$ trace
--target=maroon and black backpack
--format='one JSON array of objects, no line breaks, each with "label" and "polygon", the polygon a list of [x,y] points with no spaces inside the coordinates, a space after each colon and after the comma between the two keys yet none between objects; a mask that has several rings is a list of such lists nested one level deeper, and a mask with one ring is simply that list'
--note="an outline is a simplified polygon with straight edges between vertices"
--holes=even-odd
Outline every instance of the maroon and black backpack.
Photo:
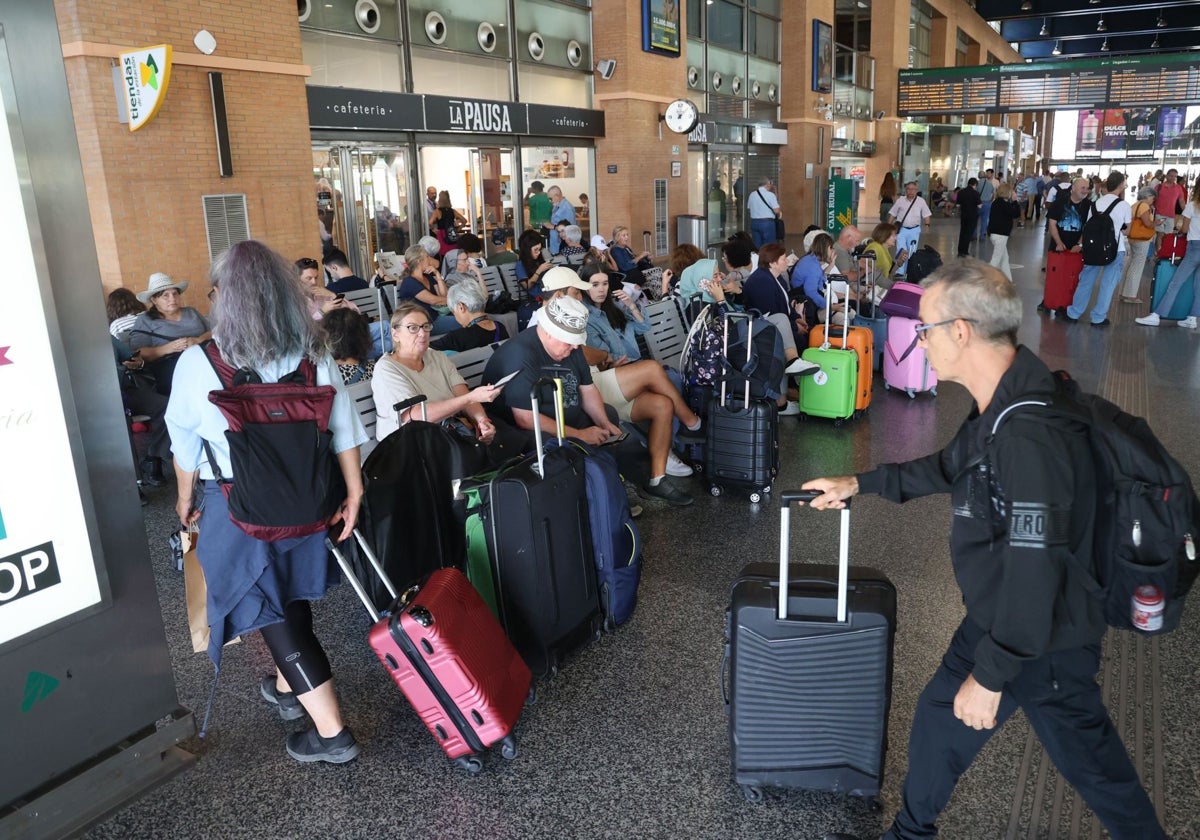
[{"label": "maroon and black backpack", "polygon": [[234,368],[224,361],[216,344],[210,340],[202,346],[223,387],[209,392],[209,399],[221,412],[230,426],[226,433],[234,477],[224,478],[208,441],[204,445],[211,468],[228,501],[230,519],[248,535],[268,542],[322,532],[346,494],[343,478],[331,446],[333,434],[328,428],[336,389],[330,385],[316,385],[316,367],[305,357],[296,370],[274,383],[264,383],[254,370]]}]

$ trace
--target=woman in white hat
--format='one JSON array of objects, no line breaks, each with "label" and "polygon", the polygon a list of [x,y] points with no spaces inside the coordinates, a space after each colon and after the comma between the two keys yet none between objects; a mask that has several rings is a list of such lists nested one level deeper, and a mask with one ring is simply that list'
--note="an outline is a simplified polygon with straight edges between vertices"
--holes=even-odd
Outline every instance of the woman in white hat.
[{"label": "woman in white hat", "polygon": [[[181,293],[188,287],[187,281],[174,281],[167,273],[155,272],[149,279],[148,289],[137,294],[137,299],[144,304],[152,304],[147,311],[137,316],[129,335],[129,344],[136,357],[142,360],[145,370],[154,377],[156,391],[169,397],[176,362],[184,350],[211,337],[211,325],[195,308],[180,306]],[[151,455],[142,461],[141,467],[143,474],[151,484],[161,484],[165,479],[162,466],[162,458]]]}]

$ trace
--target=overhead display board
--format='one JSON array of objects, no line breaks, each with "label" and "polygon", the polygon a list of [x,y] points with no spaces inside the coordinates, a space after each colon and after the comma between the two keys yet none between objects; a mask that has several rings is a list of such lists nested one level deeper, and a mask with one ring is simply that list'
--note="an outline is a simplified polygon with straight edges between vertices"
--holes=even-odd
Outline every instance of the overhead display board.
[{"label": "overhead display board", "polygon": [[1041,110],[1116,109],[1155,105],[1174,106],[1200,103],[1200,65],[1193,54],[1172,54],[1016,64],[898,71],[898,116],[1008,113]]}]

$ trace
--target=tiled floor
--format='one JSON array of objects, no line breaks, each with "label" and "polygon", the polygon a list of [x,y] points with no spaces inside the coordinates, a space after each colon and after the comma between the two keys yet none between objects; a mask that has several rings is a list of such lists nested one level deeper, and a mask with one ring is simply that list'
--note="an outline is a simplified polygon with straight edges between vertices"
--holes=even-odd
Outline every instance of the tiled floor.
[{"label": "tiled floor", "polygon": [[[491,757],[482,776],[469,779],[446,761],[365,646],[366,618],[346,586],[315,606],[319,633],[330,655],[345,713],[365,748],[361,758],[346,766],[299,766],[284,753],[284,736],[296,724],[282,724],[257,695],[257,679],[271,669],[266,649],[257,637],[227,651],[209,738],[187,745],[200,757],[195,767],[94,829],[90,838],[391,837],[468,838],[818,838],[831,828],[878,834],[897,805],[914,702],[961,616],[961,600],[951,574],[946,545],[947,499],[929,498],[900,507],[869,497],[854,508],[852,560],[885,569],[900,591],[895,680],[883,813],[872,813],[859,802],[796,791],[771,791],[763,804],[747,804],[731,781],[727,730],[720,685],[724,611],[730,582],[744,563],[775,558],[779,514],[772,500],[757,508],[735,494],[712,499],[696,481],[697,504],[682,510],[648,507],[641,521],[647,563],[637,612],[629,624],[567,662],[557,680],[543,684],[517,729],[521,753],[511,764]],[[1173,452],[1196,474],[1200,334],[1167,326],[1153,330],[1131,323],[1146,307],[1116,303],[1108,330],[1050,320],[1034,311],[1041,294],[1041,232],[1017,231],[1009,245],[1027,313],[1020,338],[1054,366],[1067,367],[1083,383],[1146,415]],[[1180,631],[1150,643],[1112,632],[1103,677],[1113,712],[1172,838],[1200,837],[1199,753],[1190,731],[1200,717],[1200,609],[1193,606]],[[960,785],[942,821],[943,838],[1084,838],[1104,836],[1047,764],[1019,714],[990,743]],[[945,441],[970,407],[966,392],[951,383],[915,400],[884,390],[878,378],[870,415],[837,428],[823,421],[782,420],[783,471],[775,487],[793,486],[810,476],[848,472],[926,453]],[[171,526],[171,487],[153,491],[146,518],[182,703],[202,710],[212,675],[207,659],[188,646],[181,576],[170,569],[164,543]],[[795,559],[832,559],[835,517],[804,513],[793,516]],[[939,219],[930,238],[943,254],[953,253],[958,221]]]}]

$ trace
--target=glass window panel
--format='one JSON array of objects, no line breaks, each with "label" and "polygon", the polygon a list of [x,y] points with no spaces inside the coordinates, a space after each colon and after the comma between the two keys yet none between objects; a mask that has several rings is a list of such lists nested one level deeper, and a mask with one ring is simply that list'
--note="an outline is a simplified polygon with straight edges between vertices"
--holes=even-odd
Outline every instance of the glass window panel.
[{"label": "glass window panel", "polygon": [[577,71],[523,63],[518,65],[520,100],[526,102],[559,105],[566,107],[585,108],[592,108],[592,85],[590,77]]},{"label": "glass window panel", "polygon": [[313,0],[309,4],[309,15],[301,26],[305,29],[341,33],[397,42],[400,37],[400,22],[397,0],[376,0],[375,14],[366,16],[365,21],[369,27],[376,28],[375,32],[368,32],[363,29],[364,20],[359,18],[353,1],[341,0],[335,3],[328,0]]},{"label": "glass window panel", "polygon": [[532,61],[527,44],[530,33],[537,31],[544,40],[544,56],[540,63],[563,67],[570,67],[567,57],[567,45],[570,40],[576,40],[582,47],[582,57],[578,69],[585,71],[591,68],[590,15],[585,11],[565,6],[561,4],[536,0],[521,0],[516,6],[517,44],[517,59],[524,61]]},{"label": "glass window panel", "polygon": [[[478,42],[478,30],[481,23],[486,22],[492,26],[495,38],[494,50],[486,55],[495,58],[506,57],[509,53],[508,33],[505,27],[507,20],[507,0],[472,0],[469,6],[465,4],[458,6],[435,0],[410,0],[408,7],[410,38],[414,46],[446,49],[478,54],[484,54]],[[431,12],[436,12],[444,22],[441,32],[441,43],[435,43],[427,27],[427,21]]]},{"label": "glass window panel", "polygon": [[779,23],[772,19],[752,13],[748,33],[750,41],[747,47],[747,51],[752,54],[770,60],[779,60]]},{"label": "glass window panel", "polygon": [[750,0],[749,4],[752,9],[756,9],[765,13],[779,17],[781,12],[781,5],[780,0]]},{"label": "glass window panel", "polygon": [[705,8],[705,0],[687,0],[687,35],[692,38],[701,38],[703,35],[703,23],[705,16],[704,12]]},{"label": "glass window panel", "polygon": [[743,21],[744,13],[742,7],[735,5],[727,0],[715,0],[708,8],[708,16],[707,39],[709,43],[738,50],[743,50]]},{"label": "glass window panel", "polygon": [[[522,190],[527,191],[532,180],[542,180],[548,190],[552,186],[558,186],[574,208],[577,222],[582,229],[591,230],[596,227],[596,221],[600,212],[592,199],[596,196],[594,177],[594,149],[583,146],[535,146],[523,145],[521,153],[521,166]],[[581,210],[583,203],[581,195],[589,196],[585,223]],[[608,236],[611,231],[598,229],[594,231]],[[528,217],[526,208],[522,227],[527,226]]]},{"label": "glass window panel", "polygon": [[312,73],[306,84],[321,86],[400,92],[404,90],[400,49],[396,44],[302,30],[302,52],[304,62],[311,67]]},{"label": "glass window panel", "polygon": [[509,63],[505,61],[434,50],[414,48],[410,51],[415,92],[448,96],[461,96],[467,90],[472,97],[504,101],[512,99],[509,77]]}]

